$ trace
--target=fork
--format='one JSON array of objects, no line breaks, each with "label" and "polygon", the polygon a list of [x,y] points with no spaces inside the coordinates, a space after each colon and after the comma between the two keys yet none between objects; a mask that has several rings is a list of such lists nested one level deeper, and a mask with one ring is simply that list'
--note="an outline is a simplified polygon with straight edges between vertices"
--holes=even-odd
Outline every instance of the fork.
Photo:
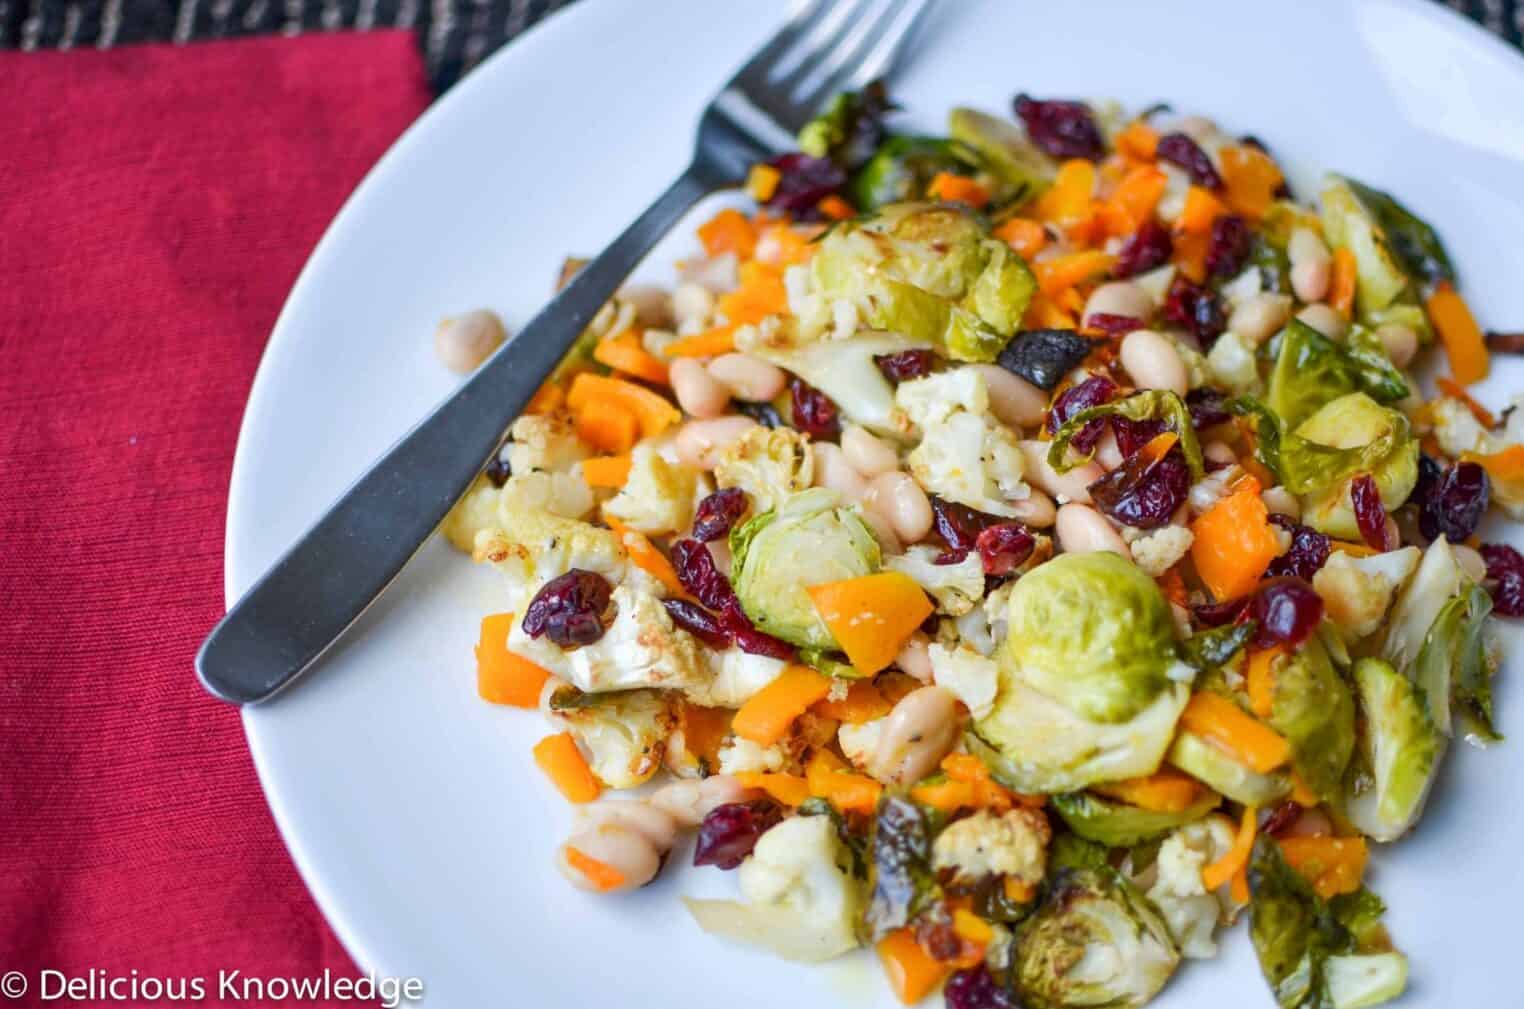
[{"label": "fork", "polygon": [[589,263],[525,326],[455,392],[376,461],[228,612],[203,643],[196,658],[197,675],[210,694],[232,703],[253,703],[269,698],[311,667],[397,576],[472,483],[499,446],[508,427],[597,312],[650,249],[703,197],[740,182],[752,164],[793,147],[793,137],[829,96],[888,75],[929,0],[814,0],[803,5],[709,103],[700,121],[693,157],[688,169],[600,255]]}]

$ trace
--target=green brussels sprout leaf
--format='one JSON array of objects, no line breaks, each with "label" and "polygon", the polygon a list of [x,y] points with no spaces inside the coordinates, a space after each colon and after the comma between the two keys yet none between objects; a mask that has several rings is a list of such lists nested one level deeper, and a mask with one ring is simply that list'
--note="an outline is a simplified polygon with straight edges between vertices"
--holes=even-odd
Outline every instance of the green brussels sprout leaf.
[{"label": "green brussels sprout leaf", "polygon": [[996,198],[1005,202],[1028,198],[1047,186],[1056,173],[1056,165],[1051,158],[1033,144],[1021,127],[1010,121],[968,107],[955,107],[949,112],[948,131],[951,138],[978,152],[987,171],[1002,184]]},{"label": "green brussels sprout leaf", "polygon": [[1354,673],[1363,718],[1357,757],[1346,774],[1344,812],[1351,823],[1363,833],[1379,842],[1390,842],[1405,833],[1419,818],[1445,748],[1445,738],[1430,719],[1417,687],[1384,660],[1365,657],[1356,662]]},{"label": "green brussels sprout leaf", "polygon": [[1293,654],[1276,660],[1270,724],[1288,740],[1292,748],[1294,766],[1305,783],[1321,798],[1332,802],[1340,793],[1342,779],[1355,746],[1355,707],[1350,691],[1334,667],[1318,638],[1312,637]]},{"label": "green brussels sprout leaf", "polygon": [[1218,805],[1220,798],[1214,794],[1207,794],[1187,809],[1176,812],[1150,811],[1104,798],[1088,792],[1076,792],[1051,796],[1051,806],[1077,836],[1111,847],[1128,847],[1158,838],[1172,830],[1201,818]]},{"label": "green brussels sprout leaf", "polygon": [[1059,831],[1054,834],[1050,843],[1048,855],[1048,871],[1053,874],[1066,869],[1104,869],[1109,867],[1108,851],[1105,845],[1085,839],[1074,833]]},{"label": "green brussels sprout leaf", "polygon": [[1181,658],[1199,672],[1209,673],[1227,664],[1257,633],[1258,623],[1252,619],[1241,623],[1230,624],[1202,631],[1190,636],[1180,646]]},{"label": "green brussels sprout leaf", "polygon": [[982,163],[978,153],[966,145],[944,138],[900,135],[888,138],[868,160],[848,179],[845,195],[860,212],[871,212],[889,204],[922,198],[932,179],[941,172],[965,174]]},{"label": "green brussels sprout leaf", "polygon": [[856,169],[873,155],[875,146],[882,132],[882,122],[885,116],[896,108],[890,101],[881,82],[875,82],[856,92],[844,92],[837,94],[821,113],[807,123],[798,134],[797,141],[800,151],[816,158],[829,158],[849,171]]},{"label": "green brussels sprout leaf", "polygon": [[1360,533],[1351,502],[1350,479],[1359,473],[1369,473],[1375,481],[1383,504],[1389,513],[1403,505],[1417,483],[1420,448],[1406,417],[1400,411],[1381,406],[1364,393],[1352,392],[1323,405],[1290,434],[1282,437],[1279,448],[1283,486],[1302,497],[1303,522],[1329,535],[1344,539],[1359,539]]},{"label": "green brussels sprout leaf", "polygon": [[1331,247],[1348,249],[1355,259],[1357,271],[1356,303],[1361,316],[1384,309],[1400,299],[1411,300],[1413,293],[1409,276],[1386,232],[1371,209],[1364,205],[1346,180],[1332,174],[1325,182],[1321,195],[1322,218],[1324,234]]},{"label": "green brussels sprout leaf", "polygon": [[1181,448],[1193,480],[1200,480],[1205,472],[1201,449],[1191,421],[1189,409],[1181,397],[1169,390],[1145,390],[1121,399],[1084,410],[1070,418],[1053,436],[1048,453],[1048,462],[1058,473],[1066,472],[1082,461],[1070,458],[1070,443],[1085,425],[1093,420],[1119,415],[1131,421],[1154,420],[1162,421],[1166,428],[1179,436]]},{"label": "green brussels sprout leaf", "polygon": [[1413,670],[1413,677],[1422,691],[1428,714],[1438,729],[1447,735],[1452,735],[1452,712],[1465,722],[1467,739],[1479,745],[1498,742],[1502,738],[1493,725],[1491,695],[1492,660],[1487,650],[1484,634],[1486,620],[1492,609],[1491,595],[1472,583],[1445,605],[1431,625]]},{"label": "green brussels sprout leaf", "polygon": [[1364,392],[1380,403],[1394,402],[1407,397],[1409,389],[1401,374],[1386,357],[1379,343],[1360,338],[1345,344],[1337,343],[1301,321],[1293,319],[1286,328],[1269,382],[1266,403],[1287,429],[1294,429],[1325,404],[1352,392]]},{"label": "green brussels sprout leaf", "polygon": [[1289,775],[1279,772],[1260,773],[1256,771],[1197,734],[1187,731],[1180,731],[1167,754],[1170,763],[1228,798],[1245,805],[1261,807],[1281,799],[1292,791],[1292,782]]},{"label": "green brussels sprout leaf", "polygon": [[1388,194],[1346,177],[1343,181],[1363,206],[1375,219],[1391,252],[1395,253],[1409,276],[1430,285],[1445,281],[1455,282],[1455,271],[1441,240],[1433,227],[1409,211]]},{"label": "green brussels sprout leaf", "polygon": [[872,941],[876,942],[888,933],[904,926],[941,899],[941,890],[931,866],[933,831],[927,813],[918,805],[902,797],[890,795],[881,800],[873,822],[869,846],[871,898],[865,913],[865,923]]}]

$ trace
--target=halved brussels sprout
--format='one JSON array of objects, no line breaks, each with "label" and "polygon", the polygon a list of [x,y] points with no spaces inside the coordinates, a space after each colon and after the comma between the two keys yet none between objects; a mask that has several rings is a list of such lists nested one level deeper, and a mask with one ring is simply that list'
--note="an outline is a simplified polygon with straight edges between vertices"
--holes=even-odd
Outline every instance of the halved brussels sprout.
[{"label": "halved brussels sprout", "polygon": [[1409,291],[1410,280],[1384,229],[1374,213],[1363,204],[1347,179],[1331,174],[1325,180],[1321,195],[1322,218],[1325,237],[1333,248],[1348,248],[1355,258],[1357,269],[1357,306],[1361,314],[1382,310]]},{"label": "halved brussels sprout", "polygon": [[1181,731],[1167,754],[1169,762],[1228,798],[1245,805],[1263,806],[1287,796],[1292,789],[1291,777],[1281,772],[1259,773],[1211,742],[1189,731]]},{"label": "halved brussels sprout", "polygon": [[1033,144],[1023,129],[1013,122],[968,107],[955,107],[949,113],[948,132],[952,139],[960,141],[976,151],[983,159],[986,169],[1000,180],[1011,196],[1029,196],[1046,187],[1056,173],[1056,166],[1051,158]]},{"label": "halved brussels sprout", "polygon": [[1339,795],[1343,776],[1355,745],[1355,709],[1350,691],[1335,669],[1319,639],[1314,635],[1293,654],[1276,660],[1270,724],[1290,742],[1293,754],[1293,764],[1304,782],[1321,798],[1331,801]]},{"label": "halved brussels sprout", "polygon": [[980,219],[968,210],[946,204],[900,203],[883,207],[874,217],[841,223],[825,237],[811,265],[814,286],[827,301],[850,300],[868,326],[901,334],[908,339],[936,344],[948,356],[958,360],[992,361],[1014,332],[1037,286],[1027,265],[1002,242],[990,238]]},{"label": "halved brussels sprout", "polygon": [[1350,496],[1351,478],[1358,473],[1368,473],[1374,478],[1383,504],[1389,514],[1406,501],[1417,483],[1420,449],[1406,417],[1397,410],[1382,407],[1363,392],[1353,392],[1325,404],[1304,422],[1280,446],[1281,475],[1285,486],[1302,496],[1303,522],[1328,535],[1349,540],[1361,539]]},{"label": "halved brussels sprout", "polygon": [[836,506],[837,496],[829,490],[815,489],[793,495],[778,508],[755,517],[731,530],[732,581],[743,610],[761,630],[807,649],[835,650],[839,647],[817,613],[806,587],[870,574],[879,569],[881,558],[879,544],[861,518],[850,509]]},{"label": "halved brussels sprout", "polygon": [[1111,868],[1061,870],[1053,879],[1042,905],[1017,928],[1011,967],[1015,991],[1028,1009],[1077,1009],[1081,1007],[1108,1007],[1120,1009],[1142,1006],[1161,990],[1179,963],[1181,957],[1158,911],[1124,878]]},{"label": "halved brussels sprout", "polygon": [[1007,639],[1001,655],[1002,670],[1072,710],[1077,716],[1096,722],[1115,723],[1129,720],[1153,702],[1169,683],[1169,670],[1178,661],[1173,620],[1168,603],[1156,583],[1129,561],[1109,552],[1062,554],[1019,579],[1009,596]]},{"label": "halved brussels sprout", "polygon": [[1393,605],[1379,653],[1400,672],[1407,674],[1418,660],[1427,636],[1439,615],[1451,599],[1461,593],[1466,578],[1448,541],[1442,536],[1426,548],[1415,572]]},{"label": "halved brussels sprout", "polygon": [[1346,777],[1345,815],[1356,828],[1378,842],[1391,842],[1415,825],[1435,777],[1446,741],[1429,717],[1417,688],[1385,661],[1373,658],[1357,660],[1354,671],[1363,717],[1359,756]]},{"label": "halved brussels sprout", "polygon": [[901,135],[887,138],[848,181],[845,193],[854,206],[866,212],[894,203],[921,198],[936,175],[943,172],[962,174],[979,165],[979,156],[965,145],[945,138]]},{"label": "halved brussels sprout", "polygon": [[1172,830],[1202,818],[1219,804],[1220,798],[1213,794],[1206,794],[1187,809],[1176,812],[1146,810],[1085,792],[1052,795],[1049,803],[1070,828],[1080,837],[1112,847],[1127,847],[1158,838]]},{"label": "halved brussels sprout", "polygon": [[1491,699],[1491,678],[1495,669],[1484,638],[1486,620],[1493,607],[1492,596],[1479,586],[1471,585],[1461,595],[1449,601],[1431,626],[1412,675],[1423,693],[1428,712],[1439,730],[1448,736],[1453,734],[1453,715],[1458,716],[1466,727],[1468,741],[1479,744],[1495,743],[1501,739],[1492,722]]},{"label": "halved brussels sprout", "polygon": [[1404,399],[1409,393],[1407,383],[1386,357],[1378,340],[1362,327],[1357,327],[1344,344],[1337,343],[1303,322],[1292,319],[1282,336],[1275,366],[1269,381],[1266,402],[1288,429],[1293,429],[1315,413],[1319,407],[1351,392],[1364,392],[1379,402],[1389,403]]}]

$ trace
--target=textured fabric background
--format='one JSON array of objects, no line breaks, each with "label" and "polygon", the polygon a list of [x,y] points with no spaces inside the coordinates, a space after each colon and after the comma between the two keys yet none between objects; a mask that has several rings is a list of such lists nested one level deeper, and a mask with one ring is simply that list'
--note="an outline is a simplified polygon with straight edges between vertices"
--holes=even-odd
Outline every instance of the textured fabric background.
[{"label": "textured fabric background", "polygon": [[[572,0],[103,0],[0,0],[0,48],[39,48],[102,47],[142,41],[185,41],[277,32],[289,35],[315,29],[395,27],[415,30],[435,93],[441,92],[498,47],[553,10]],[[1524,0],[1440,0],[1516,44],[1524,44]]]}]

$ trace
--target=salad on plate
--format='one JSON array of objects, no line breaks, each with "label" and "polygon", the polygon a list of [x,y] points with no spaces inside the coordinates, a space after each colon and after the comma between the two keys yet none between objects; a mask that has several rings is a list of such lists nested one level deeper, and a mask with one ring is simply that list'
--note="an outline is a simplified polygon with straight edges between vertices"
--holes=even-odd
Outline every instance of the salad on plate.
[{"label": "salad on plate", "polygon": [[[912,1004],[941,987],[950,1009],[1143,1006],[1186,960],[1215,956],[1225,929],[1243,918],[1274,1000],[1285,1009],[1359,1009],[1400,995],[1410,967],[1381,924],[1382,901],[1365,882],[1371,851],[1412,831],[1450,746],[1495,744],[1493,618],[1524,615],[1524,556],[1477,534],[1491,508],[1524,518],[1524,410],[1495,415],[1466,391],[1517,338],[1484,335],[1467,307],[1439,234],[1389,193],[1333,173],[1316,193],[1293,193],[1265,145],[1160,105],[1130,116],[1108,103],[1016,97],[1011,118],[955,107],[939,137],[897,132],[882,87],[842,95],[798,136],[798,150],[753,167],[740,204],[711,216],[672,290],[630,286],[600,312],[443,526],[450,543],[504,575],[502,608],[483,617],[475,662],[483,700],[540,711],[551,725],[532,758],[579,813],[555,862],[573,886],[611,895],[648,884],[676,854],[736,875],[737,900],[685,900],[703,930],[801,962],[872,947],[896,996]],[[444,323],[436,338],[448,364],[467,370],[506,337],[494,315],[479,311]],[[1433,350],[1443,376],[1427,398],[1413,370]]]}]

